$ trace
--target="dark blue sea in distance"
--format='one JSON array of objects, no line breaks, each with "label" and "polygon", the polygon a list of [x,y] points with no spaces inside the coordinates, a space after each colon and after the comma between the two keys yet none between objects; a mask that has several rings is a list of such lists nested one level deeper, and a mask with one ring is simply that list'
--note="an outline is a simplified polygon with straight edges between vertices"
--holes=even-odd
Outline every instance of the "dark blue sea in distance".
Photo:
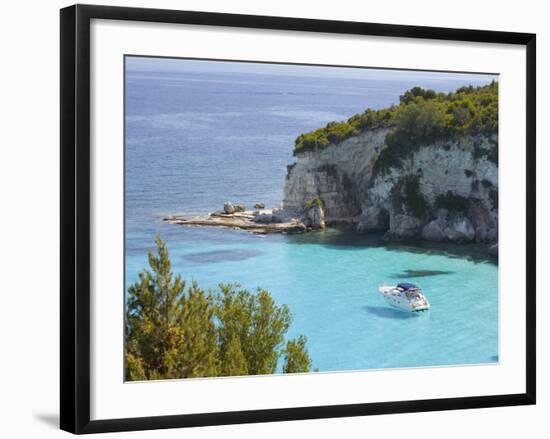
[{"label": "dark blue sea in distance", "polygon": [[[398,102],[399,95],[416,85],[449,92],[463,85],[480,85],[492,81],[492,76],[384,70],[331,68],[142,58],[126,58],[125,95],[126,126],[125,157],[126,283],[127,287],[147,265],[146,251],[153,248],[157,233],[168,243],[174,270],[189,281],[196,280],[205,290],[223,282],[237,282],[249,289],[266,288],[280,304],[287,303],[294,317],[288,336],[306,335],[314,367],[326,371],[493,363],[498,361],[498,267],[474,246],[442,245],[387,245],[377,236],[358,236],[349,231],[333,229],[302,235],[255,235],[242,231],[211,228],[189,228],[161,223],[164,216],[175,214],[203,214],[222,208],[224,201],[241,202],[249,207],[260,201],[273,208],[281,203],[286,166],[294,161],[292,150],[296,136],[332,121],[342,120],[368,108],[382,108]],[[380,282],[413,281],[422,287],[433,307],[423,314],[409,314],[390,308],[376,291]]]}]

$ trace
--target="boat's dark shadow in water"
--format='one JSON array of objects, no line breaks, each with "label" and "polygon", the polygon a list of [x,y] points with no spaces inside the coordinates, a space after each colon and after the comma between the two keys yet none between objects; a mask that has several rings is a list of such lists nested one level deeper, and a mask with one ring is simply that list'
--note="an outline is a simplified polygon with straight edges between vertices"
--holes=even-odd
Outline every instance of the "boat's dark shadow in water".
[{"label": "boat's dark shadow in water", "polygon": [[467,259],[475,263],[490,263],[498,266],[498,260],[487,253],[487,244],[470,243],[466,244],[446,243],[438,243],[419,240],[398,242],[389,242],[385,240],[383,233],[376,233],[360,234],[355,232],[353,228],[342,226],[337,228],[328,228],[323,231],[319,231],[302,234],[292,235],[285,235],[287,242],[298,244],[316,244],[331,248],[337,248],[340,250],[353,250],[359,247],[383,247],[389,251],[441,255],[451,258]]},{"label": "boat's dark shadow in water", "polygon": [[395,273],[390,276],[395,279],[412,278],[427,277],[431,276],[446,275],[456,273],[453,271],[431,270],[405,270],[400,273]]},{"label": "boat's dark shadow in water", "polygon": [[402,311],[388,307],[368,306],[363,307],[368,313],[384,318],[401,320],[405,320],[413,318],[418,318],[425,314],[420,312],[414,312],[416,313]]}]

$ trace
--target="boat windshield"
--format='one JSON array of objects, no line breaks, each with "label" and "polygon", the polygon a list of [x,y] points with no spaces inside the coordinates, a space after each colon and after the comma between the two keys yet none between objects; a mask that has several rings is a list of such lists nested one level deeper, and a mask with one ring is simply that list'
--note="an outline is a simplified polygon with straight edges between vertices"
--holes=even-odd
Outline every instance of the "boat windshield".
[{"label": "boat windshield", "polygon": [[411,298],[420,298],[421,296],[420,292],[417,288],[417,290],[407,291],[405,292],[406,296],[406,297]]},{"label": "boat windshield", "polygon": [[399,288],[405,291],[414,290],[420,289],[417,286],[411,283],[400,283],[396,286]]}]

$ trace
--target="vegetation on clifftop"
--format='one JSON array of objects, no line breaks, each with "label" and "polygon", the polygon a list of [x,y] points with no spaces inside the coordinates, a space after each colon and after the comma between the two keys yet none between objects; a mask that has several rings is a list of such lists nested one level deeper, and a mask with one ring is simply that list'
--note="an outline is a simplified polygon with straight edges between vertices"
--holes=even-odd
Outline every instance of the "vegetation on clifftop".
[{"label": "vegetation on clifftop", "polygon": [[[399,104],[380,110],[369,109],[342,122],[332,122],[314,131],[300,135],[295,142],[294,154],[322,149],[331,144],[337,144],[364,131],[380,128],[390,128],[391,130],[386,136],[386,147],[381,152],[375,165],[375,174],[385,171],[393,166],[400,166],[401,159],[417,149],[421,145],[443,140],[452,141],[460,135],[492,134],[498,131],[498,82],[494,81],[487,85],[478,87],[466,86],[449,93],[437,93],[432,90],[415,87],[401,95]],[[476,152],[479,156],[485,156],[496,164],[497,156],[497,144],[493,143],[490,150],[480,150]]]}]

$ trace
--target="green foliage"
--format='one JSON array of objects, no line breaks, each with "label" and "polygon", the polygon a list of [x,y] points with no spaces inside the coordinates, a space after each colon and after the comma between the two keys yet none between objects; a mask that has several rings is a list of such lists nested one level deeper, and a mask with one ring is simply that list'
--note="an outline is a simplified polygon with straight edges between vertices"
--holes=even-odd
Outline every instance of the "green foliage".
[{"label": "green foliage", "polygon": [[356,127],[346,122],[330,122],[323,128],[318,129],[312,132],[300,135],[296,140],[297,149],[304,151],[309,150],[317,150],[322,149],[331,144],[336,144],[359,133]]},{"label": "green foliage", "polygon": [[417,97],[423,100],[427,100],[435,98],[436,94],[434,90],[425,90],[420,87],[416,86],[411,89],[412,90],[407,91],[402,95],[399,98],[400,103],[407,104],[413,102],[418,101]]},{"label": "green foliage", "polygon": [[446,209],[452,212],[460,212],[465,213],[468,209],[470,204],[468,198],[463,197],[452,192],[453,191],[449,191],[445,194],[442,194],[437,197],[433,206],[438,209]]},{"label": "green foliage", "polygon": [[285,359],[283,367],[283,373],[298,373],[311,371],[311,359],[306,348],[307,338],[301,334],[296,341],[296,339],[289,340],[284,351],[284,355]]},{"label": "green foliage", "polygon": [[392,167],[401,167],[401,160],[416,150],[423,144],[428,144],[439,138],[444,136],[446,120],[448,117],[445,113],[444,107],[441,103],[434,99],[425,101],[420,98],[405,105],[400,106],[395,118],[395,124],[396,128],[387,134],[385,140],[386,144],[386,148],[382,150],[374,166],[374,174],[382,173]]},{"label": "green foliage", "polygon": [[337,144],[348,138],[356,135],[363,131],[390,126],[394,116],[395,106],[386,109],[378,110],[367,109],[364,113],[355,115],[350,118],[346,121],[338,122],[331,122],[324,127],[305,134],[301,134],[295,141],[295,145],[294,154],[307,151],[315,151],[323,149],[332,144]]},{"label": "green foliage", "polygon": [[394,118],[398,108],[392,105],[391,107],[378,110],[368,109],[363,113],[361,113],[353,116],[346,121],[357,130],[362,131],[388,127],[392,125],[393,118]]},{"label": "green foliage", "polygon": [[252,294],[246,290],[236,290],[237,285],[226,285],[222,284],[219,291],[215,296],[217,315],[219,322],[219,337],[220,349],[223,357],[227,357],[232,341],[235,345],[237,340],[242,352],[242,357],[245,361],[248,374],[254,375],[274,373],[284,340],[284,336],[287,331],[291,321],[290,311],[286,305],[277,306],[267,291],[259,289],[257,294]]},{"label": "green foliage", "polygon": [[409,176],[402,177],[392,189],[392,203],[395,210],[400,211],[404,208],[410,213],[419,218],[425,217],[428,212],[430,207],[429,203],[420,191],[419,184],[419,177],[415,175],[407,175]]},{"label": "green foliage", "polygon": [[[218,290],[206,293],[195,282],[188,286],[180,276],[173,276],[167,248],[162,239],[156,238],[157,253],[148,252],[150,269],[139,272],[139,279],[128,288],[126,315],[126,380],[142,380],[242,375],[275,373],[279,358],[284,354],[284,337],[291,322],[290,311],[286,305],[278,306],[267,291],[259,289],[256,295],[234,284],[221,284]],[[307,356],[305,344],[301,346]]]},{"label": "green foliage", "polygon": [[241,376],[249,374],[248,369],[247,361],[243,352],[239,338],[235,336],[230,339],[222,356],[222,365],[221,376]]},{"label": "green foliage", "polygon": [[[386,147],[380,154],[374,167],[374,175],[387,172],[391,167],[402,167],[402,159],[417,151],[420,146],[430,144],[440,140],[451,140],[467,134],[471,135],[496,133],[498,126],[498,82],[493,82],[486,86],[474,88],[462,88],[453,93],[432,95],[426,99],[417,91],[415,98],[405,98],[397,109],[395,119],[395,129],[386,135]],[[478,155],[485,155],[496,164],[497,158],[498,144],[488,150],[478,151]]]},{"label": "green foliage", "polygon": [[[320,150],[332,144],[336,145],[348,138],[364,131],[380,128],[389,128],[393,129],[386,135],[386,147],[381,151],[374,168],[375,174],[387,172],[391,167],[401,167],[401,160],[416,150],[423,144],[428,144],[440,140],[452,140],[461,135],[494,134],[498,129],[498,82],[494,81],[490,84],[478,87],[461,87],[457,91],[446,94],[415,87],[403,94],[398,105],[379,110],[368,109],[363,113],[352,116],[346,121],[329,123],[323,128],[301,135],[296,139],[294,153]],[[498,147],[494,144],[490,149],[480,152],[496,164]]]},{"label": "green foliage", "polygon": [[306,205],[307,209],[310,209],[315,206],[325,209],[325,204],[323,199],[318,197],[319,198],[315,198],[307,202]]},{"label": "green foliage", "polygon": [[186,284],[180,276],[173,276],[168,251],[164,242],[156,238],[157,254],[149,252],[148,257],[151,270],[144,270],[139,273],[139,280],[130,286],[128,292],[126,318],[126,351],[127,355],[126,374],[127,379],[142,379],[177,378],[218,375],[219,367],[215,326],[213,322],[214,306],[212,299],[193,283],[185,292]]},{"label": "green foliage", "polygon": [[143,364],[141,359],[132,354],[128,349],[126,352],[126,379],[129,381],[142,381],[148,379],[143,368]]}]

